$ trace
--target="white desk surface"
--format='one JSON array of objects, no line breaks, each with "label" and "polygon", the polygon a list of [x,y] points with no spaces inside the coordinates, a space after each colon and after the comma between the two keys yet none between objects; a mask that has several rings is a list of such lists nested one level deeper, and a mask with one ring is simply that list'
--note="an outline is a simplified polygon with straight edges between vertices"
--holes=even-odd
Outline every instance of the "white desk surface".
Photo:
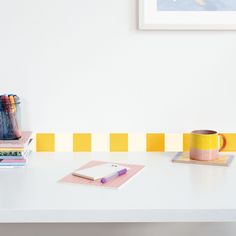
[{"label": "white desk surface", "polygon": [[[0,169],[0,223],[5,222],[201,222],[236,221],[236,159],[230,167],[204,166],[172,163],[171,159],[176,153],[50,153],[32,153],[28,167],[13,169]],[[147,167],[123,187],[117,190],[83,185],[59,183],[57,181],[90,160],[100,160],[116,162],[143,164]]]}]

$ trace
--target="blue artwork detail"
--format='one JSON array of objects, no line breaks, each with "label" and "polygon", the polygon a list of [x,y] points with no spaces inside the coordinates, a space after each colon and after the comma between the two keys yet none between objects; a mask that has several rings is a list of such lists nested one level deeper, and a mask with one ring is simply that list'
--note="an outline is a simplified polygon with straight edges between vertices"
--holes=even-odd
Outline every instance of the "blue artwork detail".
[{"label": "blue artwork detail", "polygon": [[157,0],[157,10],[160,11],[236,11],[236,0]]}]

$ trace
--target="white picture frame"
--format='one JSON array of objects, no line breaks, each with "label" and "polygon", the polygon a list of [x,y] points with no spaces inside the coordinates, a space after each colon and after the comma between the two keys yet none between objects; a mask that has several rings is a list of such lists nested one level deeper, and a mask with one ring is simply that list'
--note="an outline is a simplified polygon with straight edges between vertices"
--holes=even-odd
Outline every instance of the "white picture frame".
[{"label": "white picture frame", "polygon": [[236,30],[236,11],[158,11],[157,6],[157,0],[139,0],[139,29],[142,30]]}]

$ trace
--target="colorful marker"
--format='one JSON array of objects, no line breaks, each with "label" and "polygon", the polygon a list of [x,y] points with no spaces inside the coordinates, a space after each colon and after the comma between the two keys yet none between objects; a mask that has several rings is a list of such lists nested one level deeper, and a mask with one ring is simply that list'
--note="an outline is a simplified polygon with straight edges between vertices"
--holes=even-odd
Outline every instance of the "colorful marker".
[{"label": "colorful marker", "polygon": [[21,132],[18,128],[17,120],[15,114],[14,110],[15,111],[16,110],[15,103],[13,96],[10,96],[8,100],[8,105],[9,115],[11,122],[13,130],[14,133],[16,138],[20,138],[21,136]]},{"label": "colorful marker", "polygon": [[4,109],[2,103],[2,96],[0,96],[0,139],[2,139],[4,135],[4,116],[3,118]]},{"label": "colorful marker", "polygon": [[9,95],[9,98],[11,105],[12,110],[13,108],[13,112],[16,112],[16,107],[13,95]]},{"label": "colorful marker", "polygon": [[[21,132],[18,127],[17,120],[15,116],[15,112],[13,111],[16,111],[15,103],[13,95],[8,96],[6,95],[2,95],[1,97],[2,105],[5,115],[4,121],[5,125],[5,130],[4,134],[5,138],[12,136],[16,138],[20,138],[21,136]],[[11,135],[11,131],[13,132]]]},{"label": "colorful marker", "polygon": [[120,170],[113,174],[112,174],[109,176],[104,177],[101,179],[101,183],[104,183],[102,184],[106,183],[111,180],[115,178],[123,175],[127,173],[127,169],[125,168],[121,170]]}]

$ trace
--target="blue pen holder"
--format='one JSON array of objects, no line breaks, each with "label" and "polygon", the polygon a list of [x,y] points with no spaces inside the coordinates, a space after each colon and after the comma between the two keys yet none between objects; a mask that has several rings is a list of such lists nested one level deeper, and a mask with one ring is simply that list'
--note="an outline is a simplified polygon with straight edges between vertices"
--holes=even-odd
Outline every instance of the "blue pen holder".
[{"label": "blue pen holder", "polygon": [[0,139],[3,140],[10,140],[19,139],[21,136],[21,117],[20,104],[20,100],[18,96],[14,95],[4,95],[0,96]]}]

